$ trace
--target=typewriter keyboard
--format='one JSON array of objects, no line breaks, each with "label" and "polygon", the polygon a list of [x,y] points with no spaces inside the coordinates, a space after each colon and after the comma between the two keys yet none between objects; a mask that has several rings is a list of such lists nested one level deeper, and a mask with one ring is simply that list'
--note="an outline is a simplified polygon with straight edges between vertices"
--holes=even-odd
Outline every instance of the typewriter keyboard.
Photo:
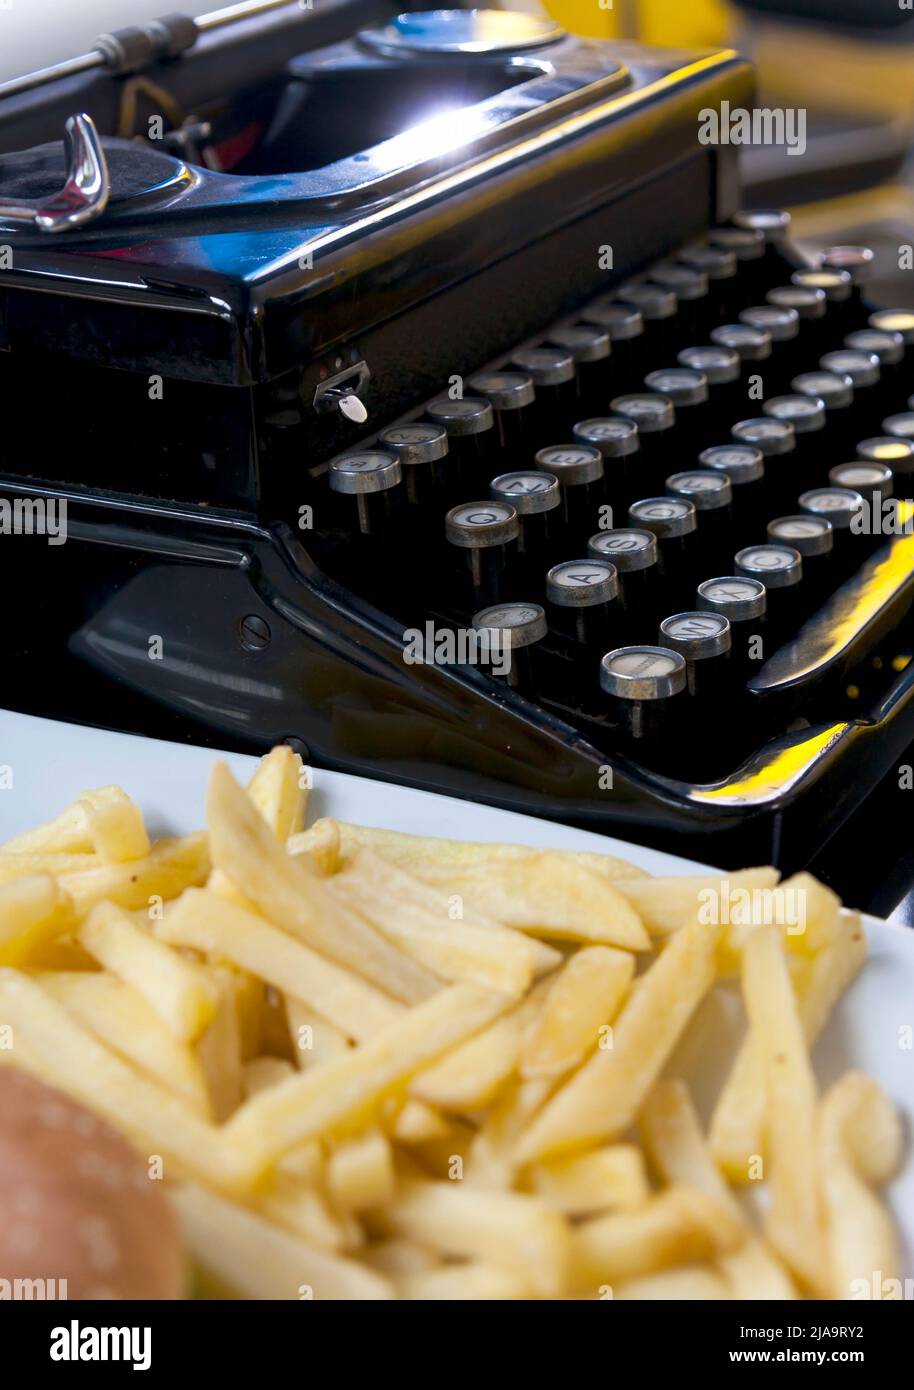
[{"label": "typewriter keyboard", "polygon": [[729,775],[765,740],[806,723],[865,716],[913,651],[905,619],[914,583],[914,536],[910,536],[914,477],[914,398],[910,394],[914,312],[870,307],[863,298],[869,251],[839,246],[806,269],[785,251],[786,214],[752,211],[584,306],[573,316],[468,376],[325,468],[321,506],[330,517],[320,557],[329,573],[423,638],[425,658],[481,665],[490,680],[559,715],[599,748],[619,752],[668,776],[704,782]]}]

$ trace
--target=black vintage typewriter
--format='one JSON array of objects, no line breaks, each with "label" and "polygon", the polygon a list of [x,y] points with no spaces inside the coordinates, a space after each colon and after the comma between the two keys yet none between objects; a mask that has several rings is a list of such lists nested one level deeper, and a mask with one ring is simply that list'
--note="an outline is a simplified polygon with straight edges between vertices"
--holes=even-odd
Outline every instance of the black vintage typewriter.
[{"label": "black vintage typewriter", "polygon": [[397,13],[374,0],[266,4],[104,36],[86,59],[0,87],[0,391],[4,405],[3,518],[66,516],[66,541],[39,532],[4,541],[4,702],[39,714],[254,750],[288,739],[318,764],[498,804],[696,853],[715,862],[806,862],[897,761],[914,735],[912,642],[914,402],[909,402],[914,315],[865,301],[866,249],[840,246],[811,266],[790,248],[786,213],[741,210],[736,145],[703,140],[709,113],[752,107],[752,70],[735,52],[686,52],[574,39],[543,17],[472,10]]}]

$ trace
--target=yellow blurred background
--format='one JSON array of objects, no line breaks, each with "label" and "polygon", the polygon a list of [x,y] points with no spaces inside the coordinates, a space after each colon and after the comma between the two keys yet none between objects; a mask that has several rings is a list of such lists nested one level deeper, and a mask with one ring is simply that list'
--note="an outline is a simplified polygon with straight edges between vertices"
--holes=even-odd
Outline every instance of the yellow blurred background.
[{"label": "yellow blurred background", "polygon": [[729,16],[723,0],[641,0],[637,4],[630,0],[613,0],[611,7],[602,8],[598,0],[544,0],[544,6],[553,17],[565,27],[580,34],[596,37],[631,37],[632,18],[637,10],[638,36],[646,41],[661,44],[708,45],[723,43],[727,37]]}]

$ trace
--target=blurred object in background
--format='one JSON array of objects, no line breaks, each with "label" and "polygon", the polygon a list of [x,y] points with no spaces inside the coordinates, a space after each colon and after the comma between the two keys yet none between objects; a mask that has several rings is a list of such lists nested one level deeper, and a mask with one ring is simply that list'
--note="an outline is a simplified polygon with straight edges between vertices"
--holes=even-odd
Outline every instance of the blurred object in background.
[{"label": "blurred object in background", "polygon": [[544,9],[566,28],[582,35],[636,39],[655,44],[693,46],[719,45],[726,40],[732,13],[724,0],[690,0],[686,3],[678,3],[674,0],[550,0],[542,7],[533,0],[513,0],[502,8]]}]

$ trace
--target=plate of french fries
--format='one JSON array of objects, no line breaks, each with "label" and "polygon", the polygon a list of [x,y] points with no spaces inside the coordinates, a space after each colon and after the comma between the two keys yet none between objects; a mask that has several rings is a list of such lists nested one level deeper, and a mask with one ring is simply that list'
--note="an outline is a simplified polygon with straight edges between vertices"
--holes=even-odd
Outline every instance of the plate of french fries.
[{"label": "plate of french fries", "polygon": [[208,1298],[441,1300],[902,1298],[914,1272],[914,1178],[910,1134],[914,1108],[914,936],[846,909],[822,883],[762,866],[726,873],[578,830],[433,795],[309,768],[285,745],[259,760],[2,714],[0,727],[0,1039],[0,1067],[15,1066],[93,1111],[149,1156],[180,1219],[189,1256],[189,1291]]}]

